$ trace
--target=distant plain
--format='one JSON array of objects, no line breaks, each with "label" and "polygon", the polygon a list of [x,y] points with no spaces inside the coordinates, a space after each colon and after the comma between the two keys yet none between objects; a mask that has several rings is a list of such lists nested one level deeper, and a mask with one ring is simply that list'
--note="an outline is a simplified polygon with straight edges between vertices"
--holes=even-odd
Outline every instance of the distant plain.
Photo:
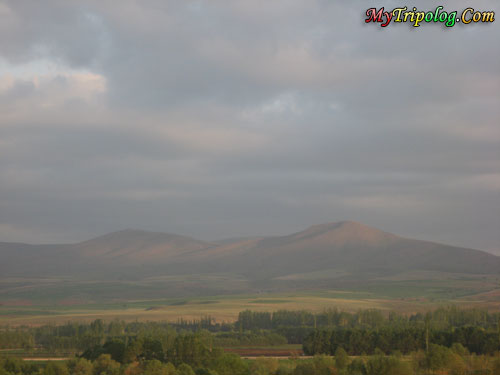
[{"label": "distant plain", "polygon": [[[449,275],[440,279],[436,277],[425,280],[412,278],[412,272],[406,275],[399,275],[397,281],[380,279],[363,288],[349,286],[342,289],[314,290],[304,290],[292,292],[264,292],[245,294],[194,295],[181,297],[162,297],[169,294],[168,289],[175,286],[174,282],[145,281],[135,282],[70,282],[63,280],[46,280],[42,282],[16,280],[4,281],[0,290],[3,303],[0,307],[0,325],[20,325],[61,324],[71,321],[90,321],[95,319],[135,321],[166,321],[175,322],[180,319],[191,320],[209,316],[218,322],[231,322],[236,320],[239,312],[248,309],[256,311],[305,310],[318,312],[328,309],[337,309],[350,312],[370,308],[405,313],[424,312],[445,305],[456,305],[468,308],[479,307],[495,310],[500,309],[500,287],[498,278],[491,276],[480,278],[471,278],[464,275]],[[211,276],[206,278],[185,277],[175,281],[181,283],[211,283],[214,288],[221,282],[232,283],[228,275],[217,277]],[[6,298],[13,288],[15,292],[15,298]],[[81,295],[72,295],[76,286]],[[142,291],[145,298],[134,298]],[[242,283],[241,279],[234,279],[235,284]],[[107,298],[113,294],[119,297]]]}]

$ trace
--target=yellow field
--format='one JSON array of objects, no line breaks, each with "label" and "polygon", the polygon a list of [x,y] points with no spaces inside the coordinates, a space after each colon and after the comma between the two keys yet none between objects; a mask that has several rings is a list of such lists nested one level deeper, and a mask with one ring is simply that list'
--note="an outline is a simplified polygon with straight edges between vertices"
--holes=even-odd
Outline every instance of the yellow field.
[{"label": "yellow field", "polygon": [[[91,321],[98,318],[106,320],[119,319],[127,321],[169,321],[174,322],[179,319],[190,320],[197,319],[209,315],[218,322],[231,322],[237,319],[238,313],[246,309],[257,311],[275,311],[280,309],[297,310],[305,310],[318,312],[331,308],[352,312],[361,309],[374,308],[387,311],[391,310],[406,313],[429,310],[444,304],[455,304],[464,305],[465,300],[445,301],[431,301],[423,299],[403,299],[355,298],[354,293],[333,291],[322,293],[318,295],[276,294],[236,296],[225,296],[197,298],[176,303],[168,300],[130,301],[126,304],[73,306],[53,306],[44,308],[32,306],[25,306],[13,308],[0,307],[0,325],[21,325],[60,324],[70,321]],[[484,301],[467,301],[467,307],[484,306]],[[345,293],[345,299],[341,296]]]}]

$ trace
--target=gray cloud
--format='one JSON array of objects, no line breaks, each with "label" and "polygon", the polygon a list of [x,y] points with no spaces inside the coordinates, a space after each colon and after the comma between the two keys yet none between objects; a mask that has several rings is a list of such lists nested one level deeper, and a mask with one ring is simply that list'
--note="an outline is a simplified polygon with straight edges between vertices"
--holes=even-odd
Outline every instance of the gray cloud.
[{"label": "gray cloud", "polygon": [[[0,240],[42,242],[73,241],[127,227],[175,232],[210,239],[228,236],[285,233],[319,222],[352,219],[404,235],[489,250],[500,249],[498,226],[500,222],[500,51],[496,47],[500,23],[453,27],[425,24],[416,30],[405,24],[383,28],[363,22],[364,12],[373,2],[309,1],[123,1],[118,5],[94,0],[82,4],[55,0],[42,3],[6,1],[0,4],[0,201]],[[445,3],[446,10],[461,10],[471,5],[464,1]],[[475,9],[496,10],[494,1],[474,2]],[[432,1],[419,2],[418,9],[435,9]],[[390,0],[384,5],[390,9],[400,3]]]}]

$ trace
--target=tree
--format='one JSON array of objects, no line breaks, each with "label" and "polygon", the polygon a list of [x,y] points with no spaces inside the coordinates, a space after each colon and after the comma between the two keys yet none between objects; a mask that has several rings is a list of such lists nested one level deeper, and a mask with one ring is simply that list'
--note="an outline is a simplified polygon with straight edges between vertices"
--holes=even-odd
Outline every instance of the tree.
[{"label": "tree", "polygon": [[364,375],[366,372],[366,368],[364,363],[362,359],[356,358],[349,364],[348,369],[348,373],[351,375]]},{"label": "tree", "polygon": [[463,357],[467,355],[469,355],[469,354],[468,350],[461,344],[456,342],[454,343],[453,343],[450,349],[451,349],[451,351],[460,356]]},{"label": "tree", "polygon": [[130,342],[128,342],[128,344],[125,349],[123,359],[124,363],[128,363],[133,362],[138,360],[138,359],[141,355],[143,351],[143,340],[142,340],[137,339]]},{"label": "tree", "polygon": [[166,374],[169,375],[178,375],[175,366],[171,363],[170,362],[165,365],[166,370]]},{"label": "tree", "polygon": [[345,350],[341,347],[339,346],[336,351],[335,354],[335,363],[336,367],[340,370],[345,370],[347,367],[349,363],[349,357]]},{"label": "tree", "polygon": [[129,364],[124,368],[123,372],[123,375],[143,375],[143,369],[138,362],[134,362]]},{"label": "tree", "polygon": [[429,333],[431,318],[431,314],[432,313],[428,312],[425,317],[425,336],[426,354],[430,353],[429,352]]},{"label": "tree", "polygon": [[297,365],[293,373],[295,375],[333,375],[337,374],[333,359],[331,357],[323,355],[316,355],[312,361],[300,361]]},{"label": "tree", "polygon": [[297,365],[293,373],[293,375],[315,375],[315,371],[314,366],[311,362],[300,361]]},{"label": "tree", "polygon": [[443,346],[434,344],[430,344],[429,350],[426,354],[426,360],[427,368],[434,371],[446,368],[451,360],[451,351],[447,348]]},{"label": "tree", "polygon": [[168,352],[167,358],[173,360],[176,365],[183,363],[186,363],[192,366],[202,366],[210,359],[211,353],[207,347],[202,342],[198,335],[194,334],[187,334],[176,337],[172,348]]},{"label": "tree", "polygon": [[69,375],[69,372],[67,367],[65,363],[51,361],[49,362],[48,362],[43,371],[43,375]]},{"label": "tree", "polygon": [[324,355],[318,355],[313,358],[314,374],[323,375],[334,375],[336,374],[336,370],[335,363],[332,357]]},{"label": "tree", "polygon": [[192,368],[188,364],[182,363],[184,364],[179,365],[177,369],[177,374],[180,375],[196,375]]},{"label": "tree", "polygon": [[93,367],[91,362],[88,360],[84,358],[77,358],[79,359],[72,360],[68,362],[68,366],[69,370],[72,375],[92,375],[92,371]]},{"label": "tree", "polygon": [[210,369],[204,368],[198,368],[195,373],[197,374],[195,375],[218,375],[215,371]]},{"label": "tree", "polygon": [[145,338],[142,344],[142,352],[140,355],[141,358],[145,360],[152,360],[165,361],[165,354],[163,348],[162,343],[159,339]]},{"label": "tree", "polygon": [[273,358],[258,358],[252,363],[251,370],[251,374],[254,375],[267,375],[276,373],[279,367],[279,362],[277,359]]},{"label": "tree", "polygon": [[465,375],[468,373],[468,369],[466,364],[463,358],[457,354],[453,353],[452,353],[450,357],[449,364],[450,375]]},{"label": "tree", "polygon": [[96,360],[93,365],[93,375],[118,375],[120,368],[120,364],[112,359],[110,354],[101,354]]},{"label": "tree", "polygon": [[118,362],[123,363],[124,363],[125,352],[126,348],[125,344],[122,341],[118,340],[112,340],[107,342],[103,345],[104,353],[109,354],[110,354],[112,359]]},{"label": "tree", "polygon": [[155,360],[146,361],[143,366],[144,370],[143,375],[168,375],[168,371],[165,365],[161,362],[155,359]]},{"label": "tree", "polygon": [[0,361],[1,366],[7,373],[12,374],[22,373],[23,361],[19,358],[8,357],[4,359],[0,358],[1,363]]},{"label": "tree", "polygon": [[495,374],[500,374],[500,357],[498,357],[493,361],[492,366],[492,373]]},{"label": "tree", "polygon": [[220,375],[248,375],[248,366],[241,358],[241,357],[233,353],[227,353],[215,359],[213,369]]},{"label": "tree", "polygon": [[401,361],[401,360],[393,356],[375,355],[368,360],[366,364],[366,375],[412,375],[413,372],[409,364]]}]

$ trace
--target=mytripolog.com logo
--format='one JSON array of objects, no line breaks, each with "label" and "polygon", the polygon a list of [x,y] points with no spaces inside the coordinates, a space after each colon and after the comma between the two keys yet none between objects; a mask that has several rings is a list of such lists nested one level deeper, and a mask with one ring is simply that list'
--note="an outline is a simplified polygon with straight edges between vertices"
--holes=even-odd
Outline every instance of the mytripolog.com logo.
[{"label": "mytripolog.com logo", "polygon": [[414,6],[410,12],[406,6],[405,7],[395,8],[389,11],[385,11],[384,7],[379,9],[375,8],[371,8],[367,9],[365,23],[379,23],[381,27],[387,27],[391,22],[396,23],[409,23],[414,27],[420,27],[422,23],[441,23],[448,27],[452,27],[459,23],[467,24],[476,23],[491,23],[495,21],[495,11],[477,11],[472,8],[468,8],[459,13],[456,11],[448,12],[443,10],[443,6],[438,6],[434,11],[419,11]]}]

